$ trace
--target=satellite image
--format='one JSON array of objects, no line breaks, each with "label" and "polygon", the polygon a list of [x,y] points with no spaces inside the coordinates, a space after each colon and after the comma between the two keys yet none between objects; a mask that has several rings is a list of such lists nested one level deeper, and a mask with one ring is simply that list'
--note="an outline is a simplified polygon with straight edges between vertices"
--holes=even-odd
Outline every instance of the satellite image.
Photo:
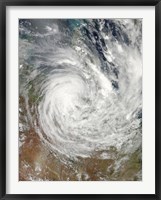
[{"label": "satellite image", "polygon": [[142,63],[142,19],[123,19],[19,19],[19,134],[19,181],[142,181]]}]

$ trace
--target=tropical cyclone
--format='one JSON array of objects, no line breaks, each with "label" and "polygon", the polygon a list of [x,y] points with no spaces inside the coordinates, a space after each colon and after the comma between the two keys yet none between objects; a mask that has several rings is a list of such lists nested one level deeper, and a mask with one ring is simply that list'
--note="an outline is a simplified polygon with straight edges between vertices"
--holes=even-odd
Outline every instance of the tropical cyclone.
[{"label": "tropical cyclone", "polygon": [[20,95],[24,97],[27,111],[27,121],[23,125],[24,129],[31,126],[39,136],[42,142],[50,148],[57,156],[61,155],[65,158],[77,159],[79,157],[90,157],[93,152],[106,150],[111,146],[116,148],[118,152],[125,154],[134,153],[141,145],[142,139],[142,119],[141,115],[142,109],[142,35],[141,20],[126,19],[94,20],[90,19],[82,20],[40,20],[20,20],[20,27]]}]

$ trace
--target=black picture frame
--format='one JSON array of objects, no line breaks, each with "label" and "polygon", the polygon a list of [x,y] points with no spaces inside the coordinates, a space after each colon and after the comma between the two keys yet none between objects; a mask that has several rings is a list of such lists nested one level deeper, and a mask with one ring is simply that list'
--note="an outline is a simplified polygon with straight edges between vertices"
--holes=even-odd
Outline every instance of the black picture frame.
[{"label": "black picture frame", "polygon": [[[92,0],[94,1],[86,0],[76,0],[78,1],[70,0],[7,0],[0,0],[0,46],[1,44],[0,53],[0,198],[3,199],[67,199],[106,199],[119,200],[117,199],[146,200],[146,199],[153,200],[161,200],[161,135],[161,90],[161,27],[161,0]],[[16,194],[6,194],[6,127],[7,125],[6,112],[6,63],[6,8],[7,6],[155,6],[155,194],[96,194],[98,195],[90,194],[87,195],[83,194],[71,194],[67,195],[63,194],[52,195],[44,194],[43,195],[37,194],[26,194],[22,195]]]}]

